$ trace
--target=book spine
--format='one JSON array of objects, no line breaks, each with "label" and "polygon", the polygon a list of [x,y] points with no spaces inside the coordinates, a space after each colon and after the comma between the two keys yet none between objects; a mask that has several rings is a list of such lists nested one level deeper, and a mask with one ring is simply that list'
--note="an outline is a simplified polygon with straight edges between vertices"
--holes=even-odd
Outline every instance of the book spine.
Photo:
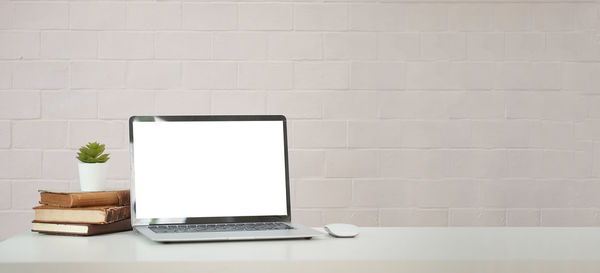
[{"label": "book spine", "polygon": [[121,207],[117,208],[110,208],[106,210],[106,216],[105,223],[109,223],[129,218],[130,216],[130,208],[128,207]]}]

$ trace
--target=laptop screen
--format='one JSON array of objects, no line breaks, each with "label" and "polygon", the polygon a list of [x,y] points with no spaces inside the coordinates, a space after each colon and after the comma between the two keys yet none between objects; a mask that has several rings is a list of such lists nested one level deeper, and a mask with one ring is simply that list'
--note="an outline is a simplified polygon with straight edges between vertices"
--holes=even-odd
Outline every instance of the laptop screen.
[{"label": "laptop screen", "polygon": [[284,120],[170,120],[166,122],[159,117],[152,117],[155,121],[146,122],[142,121],[130,123],[135,194],[135,210],[136,218],[185,218],[287,215],[287,198],[285,124]]}]

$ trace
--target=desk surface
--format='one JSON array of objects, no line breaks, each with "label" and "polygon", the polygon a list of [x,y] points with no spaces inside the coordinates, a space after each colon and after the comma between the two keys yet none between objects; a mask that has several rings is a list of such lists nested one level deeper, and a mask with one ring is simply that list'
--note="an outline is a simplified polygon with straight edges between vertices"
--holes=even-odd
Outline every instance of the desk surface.
[{"label": "desk surface", "polygon": [[152,242],[133,232],[127,232],[89,237],[54,236],[28,232],[18,235],[0,243],[0,272],[25,271],[63,272],[78,271],[93,264],[94,270],[88,272],[104,272],[115,269],[145,272],[160,272],[166,270],[193,271],[199,268],[209,269],[213,272],[303,272],[309,270],[355,272],[375,271],[380,272],[464,272],[474,271],[485,272],[584,272],[600,272],[600,228],[561,228],[457,227],[412,227],[408,228],[361,228],[361,233],[357,238],[347,239],[333,238],[326,235],[309,240],[291,240],[164,244]]}]

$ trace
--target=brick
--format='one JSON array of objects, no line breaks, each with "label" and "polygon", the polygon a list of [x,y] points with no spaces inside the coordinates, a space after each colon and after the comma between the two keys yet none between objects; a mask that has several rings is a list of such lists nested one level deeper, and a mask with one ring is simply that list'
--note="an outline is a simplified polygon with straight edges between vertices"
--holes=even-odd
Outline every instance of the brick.
[{"label": "brick", "polygon": [[485,207],[506,208],[555,207],[566,207],[570,206],[569,201],[572,197],[568,182],[538,181],[530,179],[512,179],[503,181],[489,181],[480,184],[481,190],[481,206]]},{"label": "brick", "polygon": [[348,180],[309,180],[305,181],[297,181],[295,188],[295,193],[296,203],[298,208],[311,208],[315,207],[319,208],[344,207],[350,205],[352,197],[352,183]]},{"label": "brick", "polygon": [[79,161],[76,158],[76,151],[43,151],[42,172],[42,176],[46,179],[74,179],[78,178],[78,169],[77,165]]},{"label": "brick", "polygon": [[542,177],[544,171],[542,168],[542,163],[543,152],[538,150],[513,150],[508,152],[508,164],[509,166],[507,175],[510,177]]},{"label": "brick", "polygon": [[90,61],[88,62],[85,61],[81,62],[71,62],[71,88],[85,89],[108,88],[120,88],[125,86],[125,81],[127,65],[125,62],[105,61]]},{"label": "brick", "polygon": [[292,5],[288,4],[257,4],[253,3],[249,4],[243,3],[238,6],[239,10],[239,28],[245,30],[288,30],[292,29]]},{"label": "brick", "polygon": [[438,208],[442,207],[453,208],[462,208],[479,207],[479,182],[471,180],[436,180],[434,181],[420,181],[414,184],[413,193],[416,206],[423,208]]},{"label": "brick", "polygon": [[0,59],[14,59],[18,60],[25,59],[31,59],[38,58],[40,53],[40,36],[39,32],[0,32]]},{"label": "brick", "polygon": [[63,121],[21,121],[13,123],[12,132],[13,146],[17,148],[37,148],[46,149],[63,148],[66,146],[67,138],[67,122]]},{"label": "brick", "polygon": [[163,3],[160,2],[156,3],[128,3],[126,11],[126,24],[128,29],[145,30],[167,30],[179,29],[181,25],[182,12],[180,3]]},{"label": "brick", "polygon": [[567,121],[579,120],[583,118],[583,114],[579,110],[584,107],[577,98],[571,95],[564,93],[538,92],[519,92],[509,94],[506,99],[507,109],[507,117],[512,118],[522,118],[545,119]]},{"label": "brick", "polygon": [[40,117],[40,92],[24,91],[16,91],[14,92],[0,92],[0,119],[32,119]]},{"label": "brick", "polygon": [[23,3],[16,2],[12,3],[13,11],[12,24],[14,28],[21,29],[68,29],[68,22],[69,6],[67,3],[45,2],[37,2]]},{"label": "brick", "polygon": [[59,89],[67,87],[68,68],[68,64],[64,62],[20,62],[14,63],[13,70],[13,87],[16,88],[45,89]]},{"label": "brick", "polygon": [[130,154],[128,150],[114,150],[110,151],[106,151],[110,153],[110,160],[106,163],[108,163],[109,172],[108,177],[110,179],[128,179],[131,177],[130,170],[130,166],[131,158]]},{"label": "brick", "polygon": [[313,119],[322,117],[322,97],[319,93],[313,92],[305,92],[294,91],[290,92],[272,92],[267,94],[267,114],[282,114],[291,119]]},{"label": "brick", "polygon": [[397,92],[386,92],[377,95],[380,101],[380,114],[382,118],[414,118],[437,119],[449,118],[449,109],[452,101],[455,101],[457,94],[444,91],[442,92],[434,92],[428,91],[424,92],[420,91],[401,91]]},{"label": "brick", "polygon": [[406,5],[404,13],[407,21],[407,29],[415,31],[439,31],[448,29],[449,5],[445,4],[437,4],[422,3],[424,4],[416,3],[418,4]]},{"label": "brick", "polygon": [[564,68],[563,79],[562,78],[564,89],[570,90],[592,92],[596,93],[600,88],[600,81],[598,78],[600,71],[600,64],[594,63],[567,63],[563,64]]},{"label": "brick", "polygon": [[11,146],[11,125],[10,121],[0,121],[0,148],[7,148]]},{"label": "brick", "polygon": [[126,86],[130,88],[153,89],[169,89],[181,86],[181,64],[177,62],[149,62],[130,62],[128,68],[128,73],[126,82]]},{"label": "brick", "polygon": [[548,33],[546,36],[546,50],[544,58],[546,60],[553,60],[562,61],[566,60],[573,61],[577,61],[600,60],[600,50],[598,50],[597,42],[593,35],[583,32],[578,32],[576,33]]},{"label": "brick", "polygon": [[576,14],[574,10],[571,5],[559,3],[554,4],[550,3],[542,5],[533,5],[533,13],[534,25],[535,29],[539,30],[550,31],[558,31],[571,30],[575,28],[576,24]]},{"label": "brick", "polygon": [[534,141],[532,136],[536,122],[519,120],[485,121],[473,121],[471,124],[471,147],[492,148],[525,148],[533,146]]},{"label": "brick", "polygon": [[146,92],[130,92],[118,90],[116,91],[102,91],[98,92],[98,115],[100,119],[114,119],[127,120],[130,116],[137,115],[155,115],[155,97],[154,93]]},{"label": "brick", "polygon": [[17,181],[12,183],[12,195],[13,199],[12,206],[13,209],[30,209],[36,206],[39,206],[39,194],[38,190],[43,189],[43,190],[56,191],[63,192],[68,191],[67,186],[68,184],[64,182],[49,182],[27,181]]},{"label": "brick", "polygon": [[187,32],[158,32],[155,37],[156,59],[211,59],[212,41],[211,34],[207,33]]},{"label": "brick", "polygon": [[596,28],[598,23],[598,7],[599,7],[597,3],[579,3],[581,4],[571,6],[575,15],[576,21],[576,28],[588,30],[592,30]]},{"label": "brick", "polygon": [[517,3],[502,3],[494,6],[493,20],[494,28],[499,31],[525,31],[533,29],[533,13],[531,4]]},{"label": "brick", "polygon": [[316,31],[327,30],[333,31],[334,30],[346,30],[348,27],[348,8],[346,5],[334,4],[317,4],[294,4],[294,29],[299,30],[312,30]]},{"label": "brick", "polygon": [[465,92],[455,97],[454,96],[452,103],[449,107],[449,116],[452,118],[496,118],[501,119],[505,117],[505,98],[504,94],[498,93],[476,92]]},{"label": "brick", "polygon": [[336,63],[322,62],[318,63],[314,62],[305,62],[301,63],[295,63],[294,72],[294,80],[295,88],[306,89],[344,89],[348,88],[348,66],[344,63]]},{"label": "brick", "polygon": [[596,180],[591,179],[593,180],[575,181],[571,182],[567,188],[570,195],[570,205],[573,207],[579,207],[583,208],[592,207],[596,207],[600,202],[595,194],[600,187],[600,183]]},{"label": "brick", "polygon": [[401,147],[403,144],[403,123],[399,121],[350,121],[348,124],[348,147],[365,148],[380,148]]},{"label": "brick", "polygon": [[321,151],[313,151],[291,150],[289,153],[289,159],[290,177],[295,178],[323,178],[324,176],[325,170],[324,166],[325,162],[325,152]]},{"label": "brick", "polygon": [[449,211],[449,226],[506,226],[506,211],[502,209],[492,209],[470,208],[450,208]]},{"label": "brick", "polygon": [[600,139],[600,120],[596,120],[588,119],[575,125],[575,132],[578,139],[587,140],[596,140]]},{"label": "brick", "polygon": [[5,150],[0,150],[0,178],[37,178],[41,177],[41,172],[42,154],[38,151],[27,151]]},{"label": "brick", "polygon": [[13,19],[12,20],[13,14],[13,10],[12,6],[10,2],[4,2],[0,3],[0,29],[8,29],[12,27],[11,23]]},{"label": "brick", "polygon": [[11,206],[11,183],[9,182],[4,182],[0,181],[0,209],[5,210],[10,208]]},{"label": "brick", "polygon": [[421,58],[428,60],[464,60],[466,57],[466,35],[463,33],[421,33]]},{"label": "brick", "polygon": [[268,38],[268,58],[274,60],[303,60],[320,59],[322,55],[322,35],[314,33],[292,32],[277,32],[275,33],[271,33]]},{"label": "brick", "polygon": [[546,37],[544,33],[540,33],[528,32],[522,33],[516,32],[518,33],[505,33],[505,47],[506,59],[511,60],[537,60],[541,58],[545,50]]},{"label": "brick", "polygon": [[402,133],[401,138],[403,147],[423,148],[438,147],[440,148],[445,147],[470,147],[471,143],[470,138],[470,122],[452,121],[453,122],[428,121],[408,121],[402,123]]},{"label": "brick", "polygon": [[299,223],[310,227],[320,227],[324,225],[322,218],[321,211],[319,210],[303,209],[293,209],[292,211],[292,215],[295,223]]},{"label": "brick", "polygon": [[237,86],[237,64],[226,62],[187,62],[183,64],[183,79],[185,88],[198,89],[235,89]]},{"label": "brick", "polygon": [[277,89],[291,89],[293,84],[293,63],[267,63],[245,62],[243,63],[239,63],[239,79],[238,83],[240,89],[264,89],[268,90]]},{"label": "brick", "polygon": [[79,92],[59,91],[57,92],[43,92],[41,98],[41,116],[45,119],[90,119],[97,118],[97,102],[95,93],[85,92]]},{"label": "brick", "polygon": [[403,63],[392,63],[356,62],[351,65],[351,89],[369,89],[373,90],[384,89],[403,89],[405,82],[405,68]]},{"label": "brick", "polygon": [[467,34],[467,60],[490,61],[496,61],[504,59],[504,46],[505,42],[504,33],[474,33],[470,34]]},{"label": "brick", "polygon": [[106,150],[126,147],[125,141],[127,132],[125,124],[126,123],[113,121],[71,121],[69,125],[69,148],[79,148],[89,142],[97,141],[106,145]]},{"label": "brick", "polygon": [[77,3],[70,3],[69,20],[71,29],[105,30],[111,30],[124,29],[126,26],[126,17],[127,15],[125,2],[117,3],[119,2],[83,2]]},{"label": "brick", "polygon": [[251,32],[242,33],[230,32],[225,33],[216,33],[213,37],[213,54],[215,59],[228,60],[258,60],[265,59],[267,54],[267,34]]},{"label": "brick", "polygon": [[532,146],[542,147],[548,149],[575,149],[576,140],[574,134],[574,125],[570,122],[541,122],[535,129],[535,134],[532,135],[532,139],[534,144]]},{"label": "brick", "polygon": [[7,89],[11,87],[12,85],[12,63],[4,62],[0,62],[0,89]]},{"label": "brick", "polygon": [[507,213],[506,224],[508,226],[540,226],[540,209],[507,209]]},{"label": "brick", "polygon": [[599,210],[592,208],[567,208],[563,209],[545,208],[541,208],[541,226],[596,226],[600,225]]},{"label": "brick", "polygon": [[468,178],[499,178],[506,177],[508,172],[508,152],[501,150],[450,150],[443,152],[443,159],[447,162],[444,175],[445,177]]},{"label": "brick", "polygon": [[98,36],[98,57],[101,59],[149,59],[154,57],[154,34],[147,32],[100,32]]},{"label": "brick", "polygon": [[362,177],[378,177],[378,154],[376,151],[360,150],[331,150],[326,152],[325,157],[325,163],[326,177],[331,178]]},{"label": "brick", "polygon": [[339,121],[295,121],[293,124],[293,130],[291,134],[294,139],[295,148],[325,148],[346,147],[346,126],[345,122]]},{"label": "brick", "polygon": [[258,115],[265,114],[266,110],[266,95],[261,92],[214,92],[211,97],[211,114],[238,115]]},{"label": "brick", "polygon": [[448,226],[448,209],[428,209],[406,208],[382,208],[379,213],[380,223],[381,226]]},{"label": "brick", "polygon": [[405,207],[414,206],[415,202],[414,193],[415,183],[410,181],[394,180],[365,180],[361,179],[359,180],[355,180],[353,186],[353,205],[360,207],[371,207],[375,208],[388,207]]},{"label": "brick", "polygon": [[206,92],[184,92],[166,91],[156,93],[156,114],[161,115],[172,115],[176,114],[183,115],[203,115],[210,114],[210,94]]},{"label": "brick", "polygon": [[419,33],[378,33],[377,40],[378,38],[377,47],[377,58],[383,60],[412,60],[420,58],[420,37]]},{"label": "brick", "polygon": [[237,28],[238,24],[238,9],[237,4],[213,3],[183,3],[183,29],[206,30],[232,30]]},{"label": "brick", "polygon": [[493,87],[494,82],[493,78],[495,73],[495,65],[490,63],[456,63],[439,62],[435,63],[408,63],[406,66],[406,88],[411,89],[423,89],[446,90],[461,89],[459,90],[470,89],[489,89]]},{"label": "brick", "polygon": [[383,150],[380,154],[380,171],[382,177],[415,178],[442,178],[446,176],[444,171],[447,167],[449,161],[444,157],[442,152],[438,151],[420,150]]},{"label": "brick", "polygon": [[357,119],[366,119],[377,118],[379,105],[378,94],[374,92],[345,92],[341,93],[336,92],[332,93],[327,93],[323,95],[323,117],[327,119],[331,118],[334,119],[340,118],[344,119],[348,118]]},{"label": "brick", "polygon": [[469,4],[455,4],[449,7],[448,20],[449,29],[461,31],[488,31],[493,29],[493,16],[494,6],[489,4],[467,3]]},{"label": "brick", "polygon": [[0,216],[8,223],[14,223],[0,230],[0,241],[3,241],[17,234],[22,233],[31,229],[31,223],[34,218],[34,213],[32,209],[27,211],[10,211],[0,212]]},{"label": "brick", "polygon": [[596,119],[596,118],[600,118],[600,108],[594,106],[596,105],[600,105],[600,97],[595,97],[597,96],[591,97],[586,97],[581,97],[581,99],[585,99],[588,106],[586,106],[584,110],[587,111],[587,115],[588,117]]},{"label": "brick", "polygon": [[337,210],[339,209],[331,210],[329,209],[322,212],[323,216],[323,221],[326,223],[350,223],[354,224],[358,226],[367,227],[379,226],[379,217],[377,209],[349,209]]},{"label": "brick", "polygon": [[323,54],[325,59],[375,59],[376,55],[376,34],[372,33],[326,33],[324,36],[324,50]]},{"label": "brick", "polygon": [[42,58],[63,59],[94,59],[98,57],[98,40],[97,33],[93,32],[79,31],[49,31],[47,32],[42,32],[41,37],[41,50],[40,54]]},{"label": "brick", "polygon": [[360,31],[402,31],[411,28],[407,28],[407,20],[408,12],[404,6],[396,4],[386,4],[350,4],[350,29]]}]

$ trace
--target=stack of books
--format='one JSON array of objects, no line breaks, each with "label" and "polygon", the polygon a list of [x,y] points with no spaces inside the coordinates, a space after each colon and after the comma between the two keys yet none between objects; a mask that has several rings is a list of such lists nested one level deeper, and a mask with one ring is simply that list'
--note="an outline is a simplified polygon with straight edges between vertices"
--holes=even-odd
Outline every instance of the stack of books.
[{"label": "stack of books", "polygon": [[117,191],[83,192],[72,192],[66,193],[62,192],[40,191],[41,205],[33,208],[35,212],[34,220],[32,226],[32,231],[48,234],[77,235],[87,236],[128,230],[132,230],[130,218],[130,194],[129,190],[121,190]]}]

